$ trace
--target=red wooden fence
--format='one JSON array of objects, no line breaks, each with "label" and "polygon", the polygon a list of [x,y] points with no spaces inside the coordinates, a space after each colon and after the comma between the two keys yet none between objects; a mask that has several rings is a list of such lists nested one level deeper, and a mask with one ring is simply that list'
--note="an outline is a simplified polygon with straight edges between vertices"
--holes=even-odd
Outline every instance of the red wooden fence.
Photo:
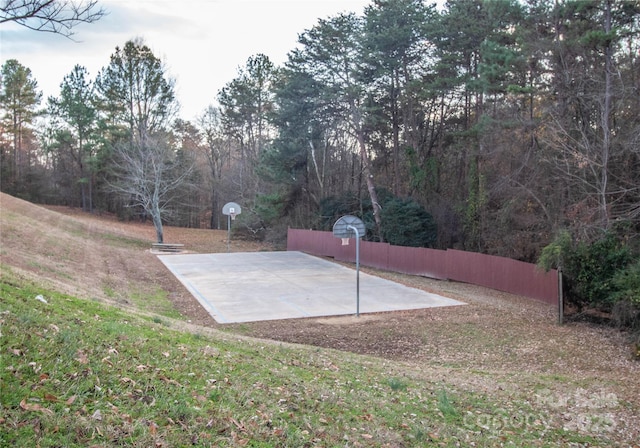
[{"label": "red wooden fence", "polygon": [[[558,305],[558,288],[557,271],[542,272],[535,265],[506,258],[456,250],[442,250],[396,246],[385,243],[360,241],[360,264],[385,270],[440,279],[446,279],[473,284],[520,295],[545,302],[554,305]],[[301,251],[315,255],[332,257],[340,261],[355,262],[355,244],[352,238],[348,246],[342,246],[341,241],[330,232],[296,229],[288,229],[287,251]]]}]

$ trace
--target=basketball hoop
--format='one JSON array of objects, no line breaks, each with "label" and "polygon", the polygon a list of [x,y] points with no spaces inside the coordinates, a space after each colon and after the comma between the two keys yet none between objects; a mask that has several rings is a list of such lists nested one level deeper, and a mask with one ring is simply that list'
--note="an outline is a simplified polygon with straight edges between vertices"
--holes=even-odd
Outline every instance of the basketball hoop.
[{"label": "basketball hoop", "polygon": [[342,246],[349,246],[349,238],[355,238],[355,250],[356,272],[356,316],[359,317],[360,311],[359,276],[360,254],[360,239],[366,235],[366,226],[362,220],[352,215],[346,215],[335,221],[333,228],[333,234],[336,238],[340,238]]},{"label": "basketball hoop", "polygon": [[224,205],[222,209],[222,213],[227,216],[227,252],[231,251],[230,250],[231,230],[231,221],[236,219],[234,218],[241,213],[241,209],[240,205],[234,202],[229,202]]}]

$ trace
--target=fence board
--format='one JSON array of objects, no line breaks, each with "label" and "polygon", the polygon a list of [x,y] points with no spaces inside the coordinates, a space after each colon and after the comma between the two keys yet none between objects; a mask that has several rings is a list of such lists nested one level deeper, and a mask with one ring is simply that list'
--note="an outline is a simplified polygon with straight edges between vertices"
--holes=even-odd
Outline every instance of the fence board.
[{"label": "fence board", "polygon": [[[557,271],[542,272],[532,264],[506,258],[482,254],[449,249],[445,251],[432,249],[395,246],[384,243],[361,241],[360,252],[360,261],[361,265],[397,272],[439,279],[448,279],[487,287],[528,297],[554,305],[558,304],[558,292]],[[340,239],[333,236],[331,232],[295,229],[288,229],[287,250],[308,252],[315,255],[332,257],[340,261],[355,262],[355,241],[351,238],[349,246],[342,246]]]},{"label": "fence board", "polygon": [[389,251],[391,247],[389,244],[383,243],[378,243],[366,241],[361,241],[360,252],[360,260],[361,264],[372,267],[384,270],[389,270]]},{"label": "fence board", "polygon": [[389,264],[390,270],[413,275],[419,275],[432,278],[443,279],[447,279],[445,262],[446,252],[432,249],[409,247],[395,246],[389,245]]}]

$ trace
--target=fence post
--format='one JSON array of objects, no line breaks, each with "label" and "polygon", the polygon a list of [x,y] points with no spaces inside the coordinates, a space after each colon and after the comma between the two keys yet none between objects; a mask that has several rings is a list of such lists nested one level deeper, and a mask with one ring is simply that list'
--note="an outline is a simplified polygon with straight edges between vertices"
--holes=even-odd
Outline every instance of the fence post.
[{"label": "fence post", "polygon": [[564,302],[563,297],[563,276],[561,267],[559,267],[557,271],[558,277],[558,324],[563,326],[563,315],[564,311],[563,306]]}]

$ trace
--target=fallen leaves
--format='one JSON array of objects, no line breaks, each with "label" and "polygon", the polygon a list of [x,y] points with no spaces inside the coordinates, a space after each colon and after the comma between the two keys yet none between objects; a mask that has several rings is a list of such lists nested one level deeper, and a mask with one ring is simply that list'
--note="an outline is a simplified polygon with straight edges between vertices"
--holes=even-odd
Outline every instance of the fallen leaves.
[{"label": "fallen leaves", "polygon": [[[525,321],[519,317],[536,307],[491,298],[488,293],[449,281],[439,285],[419,277],[401,277],[408,286],[442,288],[471,303],[468,307],[388,314],[362,323],[333,321],[331,327],[312,319],[244,325],[232,328],[222,340],[191,328],[177,339],[167,339],[170,329],[153,327],[153,338],[136,317],[100,310],[105,316],[96,319],[92,300],[71,306],[47,307],[48,314],[29,315],[34,321],[25,326],[20,320],[20,308],[0,316],[7,339],[1,354],[7,361],[0,371],[14,382],[12,405],[0,419],[1,432],[20,420],[26,425],[37,420],[41,434],[60,431],[59,447],[73,440],[79,446],[101,446],[135,438],[139,446],[236,445],[283,446],[295,435],[300,445],[317,446],[394,446],[415,444],[418,433],[424,445],[454,445],[448,441],[457,428],[433,413],[434,400],[429,384],[462,384],[479,391],[495,383],[523,391],[536,382],[524,383],[510,368],[525,359],[534,373],[541,366],[551,379],[556,371],[547,350],[551,346],[575,354],[557,368],[579,370],[583,330]],[[105,245],[100,252],[110,264],[110,279],[117,279],[119,272],[128,272],[122,289],[112,286],[118,297],[124,297],[135,278],[160,278],[163,285],[174,286],[161,262],[138,263],[138,258],[122,257],[122,248]],[[407,365],[389,361],[378,369],[378,361],[363,361],[319,349],[290,352],[278,343],[272,352],[270,343],[235,342],[235,332],[368,354],[394,360],[407,361]],[[170,300],[193,321],[216,325],[190,294],[182,294],[173,288]],[[423,373],[416,373],[416,387],[393,391],[385,379],[399,371],[413,373],[416,364]],[[611,378],[636,379],[635,370],[612,363]],[[495,399],[473,397],[470,404],[505,405],[501,389]],[[402,401],[419,404],[424,414],[411,418]],[[620,399],[631,406],[623,411],[637,417],[636,402],[620,392]],[[87,259],[87,265],[73,265],[94,276],[100,265]],[[469,434],[470,442],[488,445],[491,435]],[[547,434],[540,444],[549,445],[563,441]],[[589,361],[588,372],[601,372],[600,365]],[[202,232],[203,244],[211,239],[212,231]],[[623,441],[623,419],[615,436]],[[599,351],[598,337],[587,349]],[[38,439],[24,441],[36,447]],[[104,389],[99,393],[93,387],[97,383]],[[510,351],[502,351],[505,340]],[[348,443],[341,439],[346,430]],[[577,343],[569,343],[573,333]],[[518,397],[507,397],[510,404]],[[393,418],[380,417],[388,412]],[[197,338],[187,334],[197,331]]]},{"label": "fallen leaves", "polygon": [[169,378],[163,375],[159,375],[158,378],[164,382],[168,384],[172,384],[178,386],[178,387],[182,387],[182,385],[177,381]]},{"label": "fallen leaves", "polygon": [[136,385],[136,381],[131,379],[132,378],[126,377],[122,377],[121,379],[120,377],[120,382],[122,382],[124,384],[131,384],[134,388]]},{"label": "fallen leaves", "polygon": [[24,399],[20,402],[20,406],[23,410],[33,412],[40,412],[44,413],[48,415],[52,415],[55,413],[49,409],[44,407],[39,404],[35,403],[27,403],[26,399]]},{"label": "fallen leaves", "polygon": [[246,427],[245,427],[244,423],[239,422],[235,419],[234,418],[230,418],[230,421],[235,425],[237,429],[243,432],[246,431]]},{"label": "fallen leaves", "polygon": [[81,349],[80,348],[77,352],[75,360],[84,365],[88,364],[89,360],[87,354]]},{"label": "fallen leaves", "polygon": [[220,350],[214,347],[208,345],[202,350],[205,355],[210,356],[216,358],[220,356]]}]

